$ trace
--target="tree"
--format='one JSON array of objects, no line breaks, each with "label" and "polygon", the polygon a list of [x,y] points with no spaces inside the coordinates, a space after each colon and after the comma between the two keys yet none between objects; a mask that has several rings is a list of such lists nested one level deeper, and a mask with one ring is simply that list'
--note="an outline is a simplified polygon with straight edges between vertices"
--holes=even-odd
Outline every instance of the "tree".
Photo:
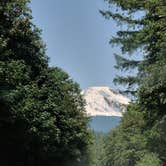
[{"label": "tree", "polygon": [[[164,129],[165,121],[166,97],[166,58],[165,54],[166,42],[165,38],[166,32],[166,9],[165,11],[166,1],[162,0],[149,0],[141,1],[137,0],[133,1],[129,0],[125,1],[121,0],[106,0],[111,5],[118,10],[100,11],[107,18],[111,18],[128,28],[118,32],[116,37],[112,38],[111,43],[121,45],[122,56],[116,54],[117,64],[116,68],[117,68],[123,71],[127,71],[131,68],[131,71],[138,71],[136,75],[122,76],[115,77],[115,82],[122,84],[127,84],[128,86],[127,92],[136,93],[134,105],[132,109],[134,114],[142,117],[144,124],[140,126],[125,125],[135,121],[139,124],[142,120],[135,116],[127,116],[131,114],[130,105],[122,120],[122,122],[119,128],[115,129],[110,138],[116,142],[111,141],[107,141],[107,145],[111,144],[108,149],[108,154],[106,160],[107,165],[115,166],[116,165],[140,165],[166,165],[165,152],[166,154],[165,139],[166,133]],[[124,56],[127,54],[132,55],[136,55],[137,59],[128,59]],[[142,145],[138,136],[142,136],[142,140],[146,142],[143,147]],[[119,153],[116,150],[118,148],[120,152],[119,159],[116,158]],[[131,140],[135,140],[134,144],[131,144]],[[142,147],[141,150],[137,147]]]},{"label": "tree", "polygon": [[104,145],[105,152],[103,161],[102,165],[105,166],[135,166],[136,162],[140,160],[142,156],[147,153],[147,148],[146,150],[147,144],[147,139],[145,135],[143,134],[145,122],[143,116],[142,112],[137,112],[134,110],[139,109],[134,106],[130,106],[122,119],[122,120],[121,124],[111,131],[105,139],[105,147]]},{"label": "tree", "polygon": [[138,166],[150,166],[148,165],[155,166],[161,166],[161,162],[155,154],[147,154],[135,165]]},{"label": "tree", "polygon": [[[66,73],[57,68],[47,70],[47,73],[43,74],[41,78],[39,78],[37,83],[32,83],[31,85],[27,85],[16,90],[8,96],[8,102],[10,106],[12,113],[11,118],[10,125],[14,130],[18,134],[14,136],[13,133],[9,134],[7,139],[13,147],[14,151],[10,151],[11,147],[6,147],[7,151],[7,158],[9,158],[9,154],[14,157],[14,161],[20,162],[24,165],[67,165],[71,162],[73,164],[81,162],[81,158],[86,152],[87,147],[89,143],[90,135],[87,129],[87,125],[88,119],[85,115],[84,110],[82,99],[78,85],[73,83]],[[2,141],[3,144],[6,141]],[[11,159],[10,162],[14,162]],[[10,128],[5,129],[9,130]]]},{"label": "tree", "polygon": [[84,101],[80,93],[80,89],[78,84],[74,83],[72,79],[62,70],[58,68],[52,68],[48,66],[48,58],[45,53],[45,47],[40,36],[40,31],[32,22],[31,12],[28,6],[28,0],[4,0],[0,2],[0,39],[1,43],[0,48],[0,127],[1,134],[0,141],[0,163],[5,166],[11,165],[16,166],[40,166],[49,166],[56,165],[58,166],[79,165],[87,160],[87,151],[90,141],[90,134],[88,128],[88,119],[85,114],[84,105]]},{"label": "tree", "polygon": [[[166,19],[165,14],[165,1],[163,0],[158,1],[154,0],[154,1],[149,0],[143,1],[133,1],[129,0],[125,1],[119,0],[107,0],[107,2],[118,10],[114,10],[100,11],[107,19],[111,18],[118,22],[121,26],[121,24],[127,25],[125,30],[121,30],[117,32],[117,36],[111,39],[110,43],[115,44],[121,45],[121,49],[123,56],[117,55],[115,56],[117,60],[117,64],[116,68],[121,69],[119,70],[126,71],[132,69],[132,70],[136,68],[138,71],[137,75],[119,76],[114,81],[121,84],[127,84],[128,88],[125,92],[133,92],[132,87],[136,87],[135,84],[140,86],[142,83],[142,78],[146,78],[146,68],[154,64],[158,61],[165,61],[165,19]],[[137,55],[135,59],[128,59],[124,57],[126,54]]]}]

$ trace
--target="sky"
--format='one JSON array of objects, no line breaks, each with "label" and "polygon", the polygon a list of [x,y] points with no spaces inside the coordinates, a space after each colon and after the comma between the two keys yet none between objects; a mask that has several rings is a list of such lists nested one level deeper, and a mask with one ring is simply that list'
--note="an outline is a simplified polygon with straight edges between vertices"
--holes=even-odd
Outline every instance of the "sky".
[{"label": "sky", "polygon": [[108,8],[108,4],[102,0],[49,0],[45,1],[37,0],[32,0],[31,5],[32,13],[33,17],[33,21],[42,31],[42,37],[47,46],[47,54],[50,59],[50,66],[57,66],[63,68],[73,79],[75,81],[79,83],[82,89],[84,89],[93,86],[110,86],[114,88],[113,79],[117,72],[114,68],[115,62],[113,54],[119,52],[118,48],[109,45],[109,41],[111,36],[115,35],[117,29],[116,25],[113,21],[105,19],[99,12],[100,9],[104,9]]}]

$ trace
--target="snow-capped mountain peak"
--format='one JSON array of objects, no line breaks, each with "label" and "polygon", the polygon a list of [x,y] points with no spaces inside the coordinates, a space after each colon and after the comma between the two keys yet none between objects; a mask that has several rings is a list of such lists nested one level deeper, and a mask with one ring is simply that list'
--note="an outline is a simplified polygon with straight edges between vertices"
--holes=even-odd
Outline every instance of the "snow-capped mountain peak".
[{"label": "snow-capped mountain peak", "polygon": [[116,116],[121,117],[123,113],[125,110],[126,105],[128,105],[130,101],[130,99],[115,91],[111,88],[106,86],[101,86],[97,87],[91,87],[87,89],[82,91],[82,93],[86,101],[86,110],[88,115],[91,116]]}]

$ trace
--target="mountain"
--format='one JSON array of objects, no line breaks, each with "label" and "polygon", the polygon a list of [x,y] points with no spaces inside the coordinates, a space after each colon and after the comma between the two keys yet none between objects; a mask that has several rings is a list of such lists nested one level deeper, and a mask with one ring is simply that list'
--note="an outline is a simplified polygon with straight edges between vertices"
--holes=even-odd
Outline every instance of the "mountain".
[{"label": "mountain", "polygon": [[124,110],[125,112],[126,105],[128,105],[130,101],[130,99],[126,97],[109,87],[105,86],[103,87],[93,87],[87,88],[87,89],[82,91],[83,96],[86,101],[86,110],[88,115],[91,116],[107,116],[122,117]]},{"label": "mountain", "polygon": [[103,132],[105,133],[116,127],[120,122],[124,112],[125,112],[126,106],[127,105],[130,103],[130,99],[124,96],[118,92],[109,87],[105,86],[99,87],[90,87],[85,90],[82,91],[82,94],[84,98],[86,101],[86,110],[87,114],[91,117],[90,126],[90,128],[96,132]]}]

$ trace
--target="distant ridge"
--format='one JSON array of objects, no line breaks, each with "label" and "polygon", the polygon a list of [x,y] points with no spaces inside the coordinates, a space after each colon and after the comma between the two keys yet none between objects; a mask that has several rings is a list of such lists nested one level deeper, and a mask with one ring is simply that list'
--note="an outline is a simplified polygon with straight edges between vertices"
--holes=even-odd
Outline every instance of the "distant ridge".
[{"label": "distant ridge", "polygon": [[83,94],[85,101],[86,99],[86,111],[89,116],[109,116],[122,117],[123,113],[124,111],[125,113],[126,105],[128,105],[130,103],[130,99],[124,96],[118,92],[109,87],[105,86],[101,86],[97,87],[90,87],[82,91],[82,96]]}]

